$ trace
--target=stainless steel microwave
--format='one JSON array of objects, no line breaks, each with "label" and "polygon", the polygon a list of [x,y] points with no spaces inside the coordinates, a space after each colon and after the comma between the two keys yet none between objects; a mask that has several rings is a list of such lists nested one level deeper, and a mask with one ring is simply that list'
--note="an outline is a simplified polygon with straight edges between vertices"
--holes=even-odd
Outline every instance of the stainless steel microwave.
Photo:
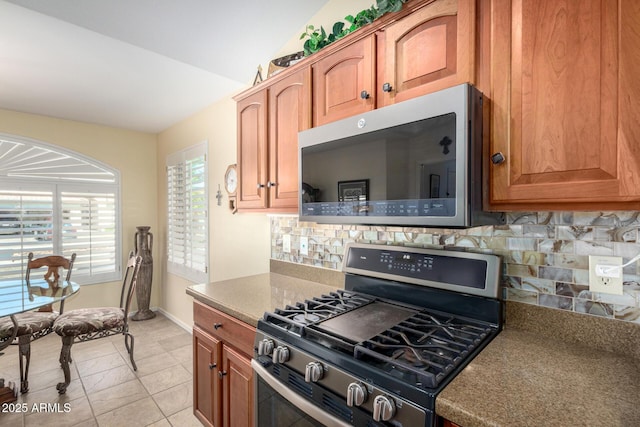
[{"label": "stainless steel microwave", "polygon": [[299,212],[300,220],[326,223],[433,226],[440,227],[465,227],[503,223],[503,214],[482,211],[482,108],[483,96],[477,89],[466,83],[430,94],[300,132],[299,137],[299,175],[300,191]]}]

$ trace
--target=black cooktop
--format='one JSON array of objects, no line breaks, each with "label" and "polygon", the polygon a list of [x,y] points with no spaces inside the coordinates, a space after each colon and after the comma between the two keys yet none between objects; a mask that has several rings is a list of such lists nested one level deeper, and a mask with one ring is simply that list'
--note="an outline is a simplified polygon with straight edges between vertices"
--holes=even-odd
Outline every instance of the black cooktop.
[{"label": "black cooktop", "polygon": [[298,336],[300,340],[306,340],[353,357],[360,361],[421,388],[434,388],[467,357],[485,339],[497,333],[499,327],[490,323],[382,299],[374,296],[341,290],[265,314],[264,321],[283,330]]}]

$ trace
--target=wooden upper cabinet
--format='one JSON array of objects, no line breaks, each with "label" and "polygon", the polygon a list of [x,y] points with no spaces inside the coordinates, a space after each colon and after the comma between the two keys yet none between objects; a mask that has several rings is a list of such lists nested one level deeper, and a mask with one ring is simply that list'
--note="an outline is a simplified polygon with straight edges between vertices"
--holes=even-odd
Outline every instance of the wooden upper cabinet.
[{"label": "wooden upper cabinet", "polygon": [[313,125],[317,126],[374,109],[375,105],[375,35],[370,36],[354,42],[321,59],[313,65]]},{"label": "wooden upper cabinet", "polygon": [[436,0],[385,28],[379,34],[378,89],[378,107],[388,105],[463,83],[474,83],[475,23],[475,2],[470,0]]},{"label": "wooden upper cabinet", "polygon": [[267,90],[262,90],[237,101],[238,170],[239,176],[237,194],[238,209],[254,208],[263,209],[267,207],[268,200],[266,196],[265,188],[268,177],[267,172]]},{"label": "wooden upper cabinet", "polygon": [[640,10],[636,2],[591,0],[571,1],[543,0],[493,0],[483,12],[483,40],[488,40],[489,46],[483,49],[489,86],[482,89],[491,100],[491,153],[501,152],[507,161],[491,167],[491,207],[499,209],[548,208],[640,208],[640,102],[640,84],[637,77],[640,66]]},{"label": "wooden upper cabinet", "polygon": [[311,124],[311,68],[303,68],[272,85],[269,89],[269,181],[267,182],[270,208],[283,209],[290,208],[296,211],[298,204],[298,132],[310,128]]}]

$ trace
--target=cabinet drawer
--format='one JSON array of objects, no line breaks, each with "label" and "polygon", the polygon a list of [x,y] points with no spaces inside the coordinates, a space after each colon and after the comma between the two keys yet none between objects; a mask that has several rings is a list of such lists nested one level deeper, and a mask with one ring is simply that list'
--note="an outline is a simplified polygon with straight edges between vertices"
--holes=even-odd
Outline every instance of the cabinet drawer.
[{"label": "cabinet drawer", "polygon": [[194,323],[206,332],[223,341],[227,344],[239,350],[249,356],[253,355],[253,345],[255,337],[255,328],[237,319],[218,310],[194,300]]}]

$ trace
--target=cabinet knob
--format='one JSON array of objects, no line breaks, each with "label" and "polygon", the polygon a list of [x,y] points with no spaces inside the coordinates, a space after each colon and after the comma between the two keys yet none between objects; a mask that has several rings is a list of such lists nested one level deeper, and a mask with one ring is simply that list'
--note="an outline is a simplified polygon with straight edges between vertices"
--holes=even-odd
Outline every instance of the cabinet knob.
[{"label": "cabinet knob", "polygon": [[393,88],[392,87],[390,83],[384,83],[382,87],[383,92],[391,92]]},{"label": "cabinet knob", "polygon": [[368,99],[370,97],[369,93],[365,90],[363,90],[362,92],[361,90],[360,97],[363,99]]},{"label": "cabinet knob", "polygon": [[216,363],[212,363],[210,364],[209,365],[209,369],[212,370],[218,365]]},{"label": "cabinet knob", "polygon": [[213,329],[217,329],[216,330],[222,327],[223,325],[220,323],[214,323],[213,327],[215,328]]},{"label": "cabinet knob", "polygon": [[274,187],[277,185],[275,182],[268,181],[267,183],[267,187],[269,188]]},{"label": "cabinet knob", "polygon": [[498,153],[494,153],[491,157],[491,161],[494,165],[498,165],[503,163],[506,159],[502,152],[496,152]]},{"label": "cabinet knob", "polygon": [[226,371],[219,371],[218,374],[220,379],[221,379],[228,374],[227,373]]},{"label": "cabinet knob", "polygon": [[257,184],[257,189],[260,189],[265,187],[265,185],[263,184],[259,184],[261,183]]}]

